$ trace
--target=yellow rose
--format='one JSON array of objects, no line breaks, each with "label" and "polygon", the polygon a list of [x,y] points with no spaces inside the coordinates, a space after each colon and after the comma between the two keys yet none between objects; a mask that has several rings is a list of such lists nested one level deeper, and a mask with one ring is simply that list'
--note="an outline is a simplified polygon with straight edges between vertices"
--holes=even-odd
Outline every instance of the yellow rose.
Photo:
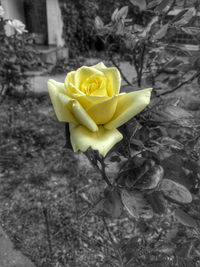
[{"label": "yellow rose", "polygon": [[101,155],[105,156],[112,147],[123,138],[122,134],[116,129],[143,110],[150,103],[151,88],[146,89],[129,93],[119,93],[121,84],[121,77],[117,68],[107,68],[102,62],[90,67],[84,66],[67,74],[64,84],[51,79],[48,82],[48,87],[51,100],[57,117],[60,122],[69,122],[71,144],[75,152],[79,150],[85,151],[90,147],[95,150],[98,150]]}]

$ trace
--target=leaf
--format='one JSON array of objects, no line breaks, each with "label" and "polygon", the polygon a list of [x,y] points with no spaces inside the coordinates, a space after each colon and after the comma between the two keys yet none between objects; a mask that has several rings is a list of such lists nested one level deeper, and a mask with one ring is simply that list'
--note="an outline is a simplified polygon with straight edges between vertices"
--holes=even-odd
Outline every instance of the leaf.
[{"label": "leaf", "polygon": [[176,16],[175,15],[171,21],[172,24],[181,19],[185,13],[186,13],[188,9],[185,9],[181,10]]},{"label": "leaf", "polygon": [[181,27],[181,30],[187,34],[192,35],[194,35],[196,38],[198,34],[199,36],[199,28],[193,27]]},{"label": "leaf", "polygon": [[175,266],[180,267],[197,267],[197,266],[194,260],[192,259],[187,259],[179,257],[177,257],[177,265]]},{"label": "leaf", "polygon": [[160,143],[164,146],[175,149],[176,150],[182,150],[184,147],[185,146],[176,140],[172,138],[168,137],[161,137],[159,140]]},{"label": "leaf", "polygon": [[111,18],[112,21],[116,21],[116,19],[118,12],[118,10],[120,9],[116,8],[113,13],[111,17]]},{"label": "leaf", "polygon": [[112,189],[106,188],[104,192],[104,198],[103,198],[96,204],[92,210],[92,211],[100,216],[108,217],[117,218],[121,215],[123,208],[123,207],[118,189],[116,188]]},{"label": "leaf", "polygon": [[152,209],[149,205],[144,197],[140,192],[136,191],[129,191],[125,189],[122,189],[121,192],[121,196],[122,202],[124,206],[130,215],[136,219],[143,218],[148,219],[153,217],[153,213]]},{"label": "leaf", "polygon": [[121,215],[123,207],[122,204],[119,191],[117,188],[111,189],[107,188],[104,193],[105,197],[104,206],[104,210],[107,214],[113,218],[117,218]]},{"label": "leaf", "polygon": [[146,0],[129,0],[134,6],[138,6],[140,10],[141,11],[146,10],[147,5],[146,4]]},{"label": "leaf", "polygon": [[164,195],[169,198],[177,202],[182,203],[191,203],[192,201],[192,196],[188,189],[184,186],[169,179],[163,179],[160,184],[159,186],[159,190],[163,191]]},{"label": "leaf", "polygon": [[180,59],[176,57],[174,57],[174,58],[165,64],[164,68],[175,68],[181,64],[184,63],[183,60]]},{"label": "leaf", "polygon": [[180,257],[183,258],[190,258],[190,254],[193,247],[193,243],[189,241],[179,245],[176,249],[175,254]]},{"label": "leaf", "polygon": [[164,12],[166,12],[170,7],[172,0],[163,0],[155,9],[155,11],[159,13]]},{"label": "leaf", "polygon": [[95,25],[96,29],[102,29],[104,25],[104,24],[100,17],[98,16],[96,17],[95,18]]},{"label": "leaf", "polygon": [[171,105],[169,106],[164,106],[160,109],[159,109],[158,113],[154,114],[154,117],[153,117],[155,121],[158,121],[162,123],[169,122],[176,124],[174,125],[179,125],[180,127],[184,127],[193,128],[195,125],[193,117],[189,112],[182,108],[178,106]]},{"label": "leaf", "polygon": [[158,20],[158,16],[154,16],[152,19],[147,25],[144,29],[142,33],[138,34],[138,36],[143,37],[143,38],[147,36],[147,35],[150,31],[154,23],[156,23]]},{"label": "leaf", "polygon": [[196,12],[196,9],[193,7],[192,7],[188,9],[182,17],[182,18],[174,23],[175,26],[182,26],[187,24],[194,16]]},{"label": "leaf", "polygon": [[134,187],[134,188],[143,190],[148,189],[152,189],[156,187],[163,177],[164,173],[163,167],[159,165],[155,165],[148,171],[133,185]]},{"label": "leaf", "polygon": [[175,211],[174,216],[175,214],[175,217],[178,221],[179,222],[184,225],[187,226],[192,227],[196,227],[197,225],[196,220],[192,218],[192,217],[182,210],[178,208]]},{"label": "leaf", "polygon": [[161,191],[155,191],[145,196],[148,202],[151,206],[154,212],[160,215],[164,214],[166,211],[166,200],[165,200]]},{"label": "leaf", "polygon": [[155,0],[151,1],[149,4],[148,2],[147,9],[149,9],[153,8],[159,5],[162,1],[163,0]]},{"label": "leaf", "polygon": [[123,7],[117,12],[116,19],[117,20],[123,19],[123,21],[126,17],[128,13],[128,6],[125,6]]},{"label": "leaf", "polygon": [[172,87],[176,87],[179,83],[180,81],[180,77],[175,77],[171,79],[170,79],[168,83],[169,87],[174,88]]},{"label": "leaf", "polygon": [[166,36],[166,34],[168,30],[169,24],[168,23],[164,25],[163,24],[162,28],[157,31],[152,38],[154,40],[159,40]]},{"label": "leaf", "polygon": [[193,69],[193,64],[189,63],[183,63],[179,65],[179,67],[178,65],[179,71],[183,72],[187,72]]}]

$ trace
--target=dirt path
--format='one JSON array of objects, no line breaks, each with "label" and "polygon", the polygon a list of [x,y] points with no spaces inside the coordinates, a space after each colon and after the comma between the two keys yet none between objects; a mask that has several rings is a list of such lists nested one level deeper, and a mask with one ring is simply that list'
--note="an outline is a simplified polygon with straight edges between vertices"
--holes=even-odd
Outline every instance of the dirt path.
[{"label": "dirt path", "polygon": [[18,250],[16,250],[13,246],[13,244],[3,230],[1,226],[0,227],[0,267],[35,267],[35,265],[26,257]]}]

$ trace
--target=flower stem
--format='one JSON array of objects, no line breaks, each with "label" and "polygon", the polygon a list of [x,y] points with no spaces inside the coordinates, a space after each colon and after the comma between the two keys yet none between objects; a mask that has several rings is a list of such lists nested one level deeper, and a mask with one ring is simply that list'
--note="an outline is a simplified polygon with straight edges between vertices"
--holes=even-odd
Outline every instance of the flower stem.
[{"label": "flower stem", "polygon": [[[113,186],[112,185],[112,184],[107,176],[105,169],[106,166],[103,158],[98,155],[95,155],[95,157],[91,157],[89,152],[88,154],[87,151],[85,152],[84,153],[94,168],[99,172],[100,172],[100,173],[102,177],[109,187]],[[97,162],[99,162],[101,165],[101,169],[99,166]]]}]

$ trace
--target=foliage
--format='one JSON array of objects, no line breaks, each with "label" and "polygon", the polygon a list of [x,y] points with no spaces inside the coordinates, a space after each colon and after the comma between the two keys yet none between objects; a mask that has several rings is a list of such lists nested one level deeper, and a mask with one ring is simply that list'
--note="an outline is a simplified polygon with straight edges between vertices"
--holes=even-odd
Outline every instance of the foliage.
[{"label": "foliage", "polygon": [[200,177],[199,138],[200,134],[198,121],[189,113],[175,104],[156,100],[147,111],[130,121],[120,129],[124,136],[122,141],[105,159],[95,151],[89,150],[85,153],[92,164],[101,175],[107,185],[103,191],[97,189],[85,192],[85,198],[90,200],[90,206],[88,211],[96,214],[105,221],[125,218],[125,210],[136,229],[130,233],[127,239],[123,238],[116,240],[110,237],[113,244],[118,262],[115,266],[156,266],[163,266],[163,261],[168,266],[181,266],[185,264],[189,266],[197,266],[200,259],[197,250],[200,236],[199,209],[200,191],[199,193]]},{"label": "foliage", "polygon": [[[0,96],[10,95],[15,92],[17,88],[21,87],[25,90],[29,89],[28,88],[28,84],[27,77],[25,72],[28,70],[32,70],[37,68],[43,64],[40,59],[37,51],[33,46],[33,40],[31,35],[25,34],[26,30],[23,28],[26,26],[17,20],[9,20],[0,18],[0,44],[1,48],[0,53],[1,60],[0,65],[0,76],[1,80],[0,91]],[[7,25],[11,25],[15,33],[9,36],[6,34],[5,27]]]},{"label": "foliage", "polygon": [[[200,262],[198,242],[200,237],[199,206],[200,194],[199,190],[200,180],[199,138],[200,134],[198,121],[184,109],[178,106],[178,102],[170,102],[160,98],[154,98],[150,107],[147,111],[120,128],[124,137],[123,141],[105,159],[91,148],[84,153],[94,167],[101,175],[107,186],[102,190],[95,188],[84,193],[84,198],[89,205],[87,213],[94,213],[102,219],[108,232],[110,242],[113,246],[114,254],[107,258],[102,266],[150,266],[197,266]],[[121,51],[124,57],[134,66],[137,74],[137,83],[140,87],[145,78],[146,83],[154,86],[155,90],[156,94],[160,96],[170,93],[199,77],[200,73],[198,64],[199,56],[195,60],[190,56],[185,62],[176,55],[167,52],[169,45],[166,37],[171,38],[179,31],[183,31],[193,35],[187,26],[197,11],[194,7],[182,10],[172,21],[166,21],[166,17],[176,1],[143,1],[129,0],[134,10],[145,17],[139,25],[137,20],[128,17],[128,6],[115,9],[111,17],[111,22],[105,25],[100,17],[96,17],[95,22],[98,34],[107,46],[112,38],[115,42],[108,47],[108,54],[115,64],[114,53]],[[116,219],[120,220],[126,216],[125,211],[134,224],[134,229],[127,238],[115,236],[107,224],[108,221]],[[160,94],[156,92],[159,88],[163,90]],[[69,135],[66,135],[68,146],[69,144]],[[187,74],[187,79],[183,77]]]},{"label": "foliage", "polygon": [[[156,0],[150,1],[142,1],[130,0],[130,5],[115,9],[111,17],[111,22],[105,25],[100,17],[96,17],[95,22],[98,35],[106,45],[107,49],[107,55],[116,66],[119,59],[119,54],[123,56],[135,69],[137,76],[136,81],[139,87],[143,84],[152,86],[156,89],[164,89],[169,88],[169,93],[179,88],[184,84],[193,80],[199,76],[199,56],[194,59],[188,52],[183,51],[180,45],[172,44],[173,37],[180,33],[187,33],[193,39],[198,40],[198,35],[194,28],[190,28],[190,23],[194,18],[197,10],[193,7],[184,9],[177,14],[173,19],[169,20],[167,16],[174,7],[175,3],[173,0],[163,1]],[[179,57],[180,54],[188,56],[185,60]],[[171,74],[163,80],[163,74]],[[170,52],[173,47],[174,53]],[[184,78],[187,73],[187,79]],[[111,39],[114,42],[110,43]],[[164,92],[166,95],[168,92]]]},{"label": "foliage", "polygon": [[87,52],[91,49],[95,39],[94,34],[94,19],[96,15],[97,7],[96,2],[91,1],[87,0],[81,1],[82,0],[75,1],[69,0],[71,1],[60,0],[61,11],[62,13],[64,26],[63,31],[63,36],[72,56],[76,56],[83,52]]}]

